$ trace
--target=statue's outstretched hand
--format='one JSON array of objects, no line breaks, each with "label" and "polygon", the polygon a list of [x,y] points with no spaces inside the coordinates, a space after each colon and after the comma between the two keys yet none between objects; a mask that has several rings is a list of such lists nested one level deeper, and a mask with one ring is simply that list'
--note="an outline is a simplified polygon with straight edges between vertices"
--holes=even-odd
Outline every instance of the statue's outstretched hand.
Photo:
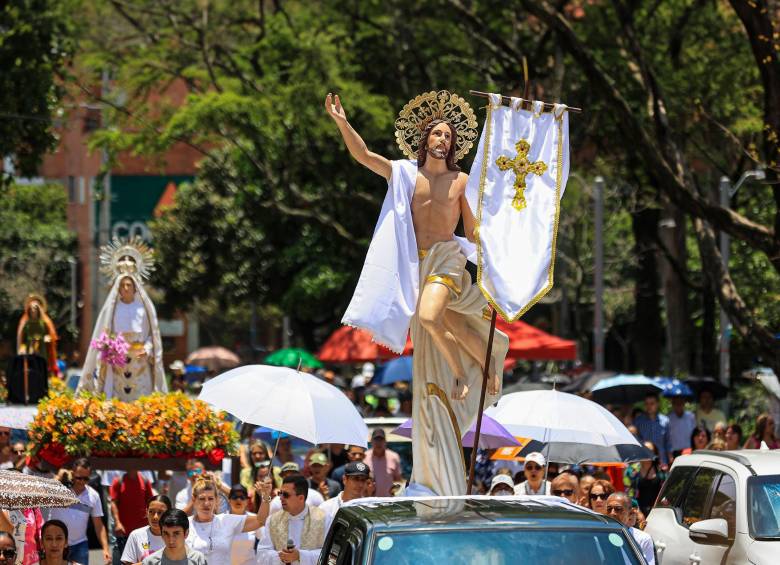
[{"label": "statue's outstretched hand", "polygon": [[332,93],[328,93],[325,100],[325,108],[327,112],[334,120],[339,121],[346,121],[346,117],[345,112],[341,104],[339,96],[335,94],[335,101]]}]

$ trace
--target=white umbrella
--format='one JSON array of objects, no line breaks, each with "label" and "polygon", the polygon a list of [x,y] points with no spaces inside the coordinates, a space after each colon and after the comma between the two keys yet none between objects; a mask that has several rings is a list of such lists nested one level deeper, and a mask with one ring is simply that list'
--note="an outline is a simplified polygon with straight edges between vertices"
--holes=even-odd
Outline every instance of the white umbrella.
[{"label": "white umbrella", "polygon": [[264,365],[247,365],[226,372],[206,382],[198,398],[217,408],[226,411],[242,421],[284,432],[314,444],[335,443],[359,445],[365,447],[368,429],[359,413],[348,398],[337,388],[312,375],[289,368]]},{"label": "white umbrella", "polygon": [[630,461],[653,457],[616,417],[599,404],[575,395],[554,390],[520,392],[504,395],[495,406],[488,408],[484,413],[497,421],[515,436],[529,438],[544,443],[550,460],[562,463],[581,463],[591,461]]},{"label": "white umbrella", "polygon": [[0,426],[17,429],[27,429],[29,425],[33,422],[38,410],[37,406],[5,406],[0,408]]}]

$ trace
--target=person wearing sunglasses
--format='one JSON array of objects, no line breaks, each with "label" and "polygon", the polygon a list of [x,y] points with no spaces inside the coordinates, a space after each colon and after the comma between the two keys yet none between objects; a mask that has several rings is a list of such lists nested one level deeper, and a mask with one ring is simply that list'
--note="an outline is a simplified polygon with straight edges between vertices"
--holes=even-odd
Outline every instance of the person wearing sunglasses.
[{"label": "person wearing sunglasses", "polygon": [[69,534],[67,544],[70,548],[70,556],[74,561],[84,564],[88,563],[88,543],[87,534],[88,522],[92,522],[103,551],[103,558],[105,563],[112,563],[112,555],[109,547],[106,529],[102,520],[103,515],[102,504],[98,494],[88,483],[91,476],[91,465],[86,457],[75,460],[72,466],[72,489],[79,501],[81,507],[54,508],[50,510],[49,518],[53,520],[59,520],[66,525]]},{"label": "person wearing sunglasses", "polygon": [[193,549],[203,553],[209,563],[226,565],[231,562],[231,552],[234,537],[243,532],[252,532],[262,525],[256,515],[252,514],[237,515],[230,513],[215,514],[218,503],[218,487],[213,481],[200,478],[193,487],[194,513],[189,519],[190,525],[187,537],[187,545]]},{"label": "person wearing sunglasses", "polygon": [[[231,565],[253,565],[256,559],[255,552],[255,547],[257,540],[254,530],[237,534],[233,539],[231,550]],[[242,516],[257,516],[247,511],[249,504],[249,498],[247,489],[242,484],[235,484],[231,489],[228,497],[230,508],[230,514]]]},{"label": "person wearing sunglasses", "polygon": [[14,565],[17,554],[15,540],[8,532],[0,531],[0,565]]},{"label": "person wearing sunglasses", "polygon": [[545,467],[546,461],[544,455],[538,452],[532,452],[526,456],[523,471],[526,481],[515,486],[515,494],[520,495],[550,495],[550,482],[545,479]]},{"label": "person wearing sunglasses", "polygon": [[551,481],[551,495],[564,498],[574,504],[578,503],[579,497],[578,478],[574,475],[568,472],[563,472]]},{"label": "person wearing sunglasses", "polygon": [[88,565],[88,559],[81,561],[76,561],[71,559],[72,552],[68,542],[70,535],[66,524],[59,520],[55,519],[50,519],[41,527],[40,548],[40,565]]},{"label": "person wearing sunglasses", "polygon": [[622,492],[615,492],[609,495],[606,505],[606,514],[615,519],[628,528],[632,536],[639,547],[648,565],[655,565],[654,543],[650,535],[630,525],[631,502],[628,496]]},{"label": "person wearing sunglasses", "polygon": [[299,563],[303,565],[314,565],[317,561],[331,524],[331,517],[317,506],[307,506],[306,501],[310,489],[306,478],[301,475],[292,475],[283,479],[280,495],[283,511],[271,514],[267,520],[257,549],[257,565],[276,565],[280,562],[285,563]]},{"label": "person wearing sunglasses", "polygon": [[615,492],[615,489],[611,482],[601,479],[594,482],[590,490],[589,497],[589,507],[594,511],[601,514],[606,514],[607,500],[610,495]]}]

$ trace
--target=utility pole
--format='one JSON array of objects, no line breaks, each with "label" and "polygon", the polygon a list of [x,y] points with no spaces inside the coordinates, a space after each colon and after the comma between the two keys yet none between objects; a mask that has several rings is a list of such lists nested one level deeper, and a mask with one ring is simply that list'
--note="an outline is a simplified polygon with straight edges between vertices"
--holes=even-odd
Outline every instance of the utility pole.
[{"label": "utility pole", "polygon": [[[720,310],[719,377],[722,384],[729,386],[730,380],[730,340],[732,328],[730,320],[725,310],[721,304]],[[719,187],[720,205],[725,208],[730,208],[731,199],[748,179],[760,181],[765,180],[765,172],[762,168],[743,172],[733,188],[728,177],[724,176],[720,178]],[[720,252],[724,266],[727,272],[730,256],[730,237],[725,231],[720,230]]]},{"label": "utility pole", "polygon": [[[719,362],[719,377],[720,381],[723,385],[728,386],[730,378],[730,348],[731,326],[729,317],[723,306],[720,306],[720,317]],[[730,207],[731,191],[731,184],[728,177],[722,176],[719,183],[719,187],[720,205],[725,208]],[[722,229],[719,234],[720,252],[725,269],[728,270],[730,251],[730,236]]]},{"label": "utility pole", "polygon": [[[96,294],[98,299],[94,305],[101,304],[105,301],[107,291],[100,275],[100,248],[109,243],[111,230],[111,176],[109,168],[109,152],[104,147],[101,151],[101,162],[102,184],[100,207],[98,241],[98,249],[95,255],[95,266],[97,289]],[[101,97],[106,100],[110,91],[110,78],[108,70],[102,70]],[[108,122],[105,103],[101,107],[101,127],[106,129]]]},{"label": "utility pole", "polygon": [[593,198],[594,202],[594,321],[593,337],[594,343],[594,369],[598,372],[604,370],[604,328],[603,305],[604,277],[603,238],[603,198],[604,178],[598,175],[594,180]]}]

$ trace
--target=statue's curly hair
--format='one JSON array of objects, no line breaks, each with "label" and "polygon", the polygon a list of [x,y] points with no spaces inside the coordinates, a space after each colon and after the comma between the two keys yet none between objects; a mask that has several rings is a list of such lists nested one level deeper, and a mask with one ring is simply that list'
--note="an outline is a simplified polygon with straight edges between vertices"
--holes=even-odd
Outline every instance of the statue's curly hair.
[{"label": "statue's curly hair", "polygon": [[460,167],[455,162],[455,154],[457,146],[458,135],[456,129],[447,121],[440,119],[435,119],[428,123],[422,133],[418,147],[417,160],[418,167],[423,167],[426,161],[428,155],[427,148],[428,139],[433,128],[442,123],[448,124],[451,134],[451,140],[449,150],[445,159],[446,163],[447,169],[451,171],[460,171]]}]

